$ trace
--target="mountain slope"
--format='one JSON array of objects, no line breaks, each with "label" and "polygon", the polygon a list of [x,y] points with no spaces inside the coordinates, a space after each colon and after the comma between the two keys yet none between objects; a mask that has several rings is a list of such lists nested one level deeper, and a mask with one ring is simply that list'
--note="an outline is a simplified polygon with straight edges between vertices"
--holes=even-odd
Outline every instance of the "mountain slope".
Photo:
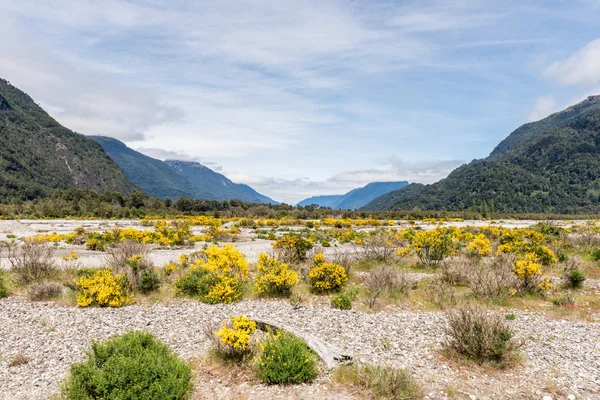
[{"label": "mountain slope", "polygon": [[134,187],[101,147],[95,142],[62,126],[51,117],[26,94],[0,78],[0,201],[9,201],[15,199],[25,200],[48,196],[57,188],[82,188],[102,191],[111,190],[123,192],[130,192]]},{"label": "mountain slope", "polygon": [[128,147],[123,143],[113,138],[94,136],[92,139],[99,143],[132,182],[147,193],[155,197],[176,199],[180,197],[188,197],[196,199],[213,200],[231,200],[235,199],[253,203],[277,203],[271,199],[257,192],[248,186],[234,183],[227,178],[196,162],[192,162],[171,160],[163,161],[149,157]]},{"label": "mountain slope", "polygon": [[303,206],[316,205],[323,207],[335,208],[337,204],[341,199],[345,195],[326,195],[322,196],[314,196],[303,200],[296,204],[299,206]]},{"label": "mountain slope", "polygon": [[125,173],[131,182],[149,194],[156,197],[163,198],[178,198],[184,196],[191,196],[190,187],[188,180],[179,174],[163,161],[152,158],[131,149],[118,140],[109,137],[91,136],[91,138],[100,144],[113,160]]},{"label": "mountain slope", "polygon": [[473,161],[454,170],[447,178],[430,185],[413,185],[387,194],[366,205],[364,210],[408,210],[417,208],[427,210],[463,210],[473,206],[479,207],[485,201],[497,211],[506,212],[587,213],[600,213],[600,96],[593,96],[574,106],[536,122],[527,124],[517,129],[497,146],[486,159]]},{"label": "mountain slope", "polygon": [[343,195],[316,196],[303,200],[297,204],[301,206],[314,205],[318,205],[322,207],[328,207],[335,209],[351,210],[360,208],[379,196],[406,186],[408,182],[402,181],[400,182],[372,182],[363,187],[354,189]]},{"label": "mountain slope", "polygon": [[196,194],[194,197],[202,199],[231,200],[235,199],[247,202],[256,203],[276,203],[275,201],[253,190],[249,191],[247,185],[241,185],[234,183],[223,175],[215,172],[203,165],[197,162],[182,161],[174,160],[167,160],[164,162],[187,179],[191,185]]}]

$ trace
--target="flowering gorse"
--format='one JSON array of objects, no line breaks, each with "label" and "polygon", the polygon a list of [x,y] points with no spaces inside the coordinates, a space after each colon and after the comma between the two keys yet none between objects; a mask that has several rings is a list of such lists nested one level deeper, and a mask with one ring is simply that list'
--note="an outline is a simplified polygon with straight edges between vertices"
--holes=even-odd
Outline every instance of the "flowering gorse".
[{"label": "flowering gorse", "polygon": [[75,282],[78,288],[77,300],[77,304],[82,307],[94,306],[107,307],[119,307],[133,303],[133,299],[132,284],[125,275],[120,274],[114,275],[111,268],[107,268],[96,272],[90,275],[82,276]]},{"label": "flowering gorse", "polygon": [[308,274],[309,282],[313,291],[320,293],[334,291],[338,291],[342,289],[348,281],[348,277],[343,266],[337,264],[325,262],[324,255],[320,253],[314,256],[313,260],[313,264]]},{"label": "flowering gorse", "polygon": [[254,287],[257,294],[262,295],[282,295],[289,294],[292,288],[299,281],[298,273],[290,269],[288,264],[269,256],[265,253],[260,253],[257,266],[257,274]]}]

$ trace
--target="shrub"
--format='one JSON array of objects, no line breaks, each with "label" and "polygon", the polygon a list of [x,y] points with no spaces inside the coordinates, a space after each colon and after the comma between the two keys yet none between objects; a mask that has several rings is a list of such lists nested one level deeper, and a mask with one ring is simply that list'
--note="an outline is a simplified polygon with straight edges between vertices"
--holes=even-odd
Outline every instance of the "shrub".
[{"label": "shrub", "polygon": [[454,257],[444,261],[441,265],[441,279],[446,283],[454,286],[463,285],[467,285],[468,283],[476,263],[471,259],[464,257]]},{"label": "shrub", "polygon": [[2,298],[7,297],[8,293],[5,284],[5,276],[4,271],[0,270],[0,298]]},{"label": "shrub", "polygon": [[506,367],[517,359],[519,349],[522,345],[513,339],[513,332],[500,315],[490,314],[478,307],[467,306],[461,309],[447,313],[448,325],[446,329],[447,340],[444,344],[447,350],[460,356],[474,361],[480,364],[488,362],[500,367]]},{"label": "shrub", "polygon": [[149,269],[142,272],[140,282],[137,287],[140,292],[146,294],[150,293],[157,290],[160,286],[160,280],[156,272],[152,269]]},{"label": "shrub", "polygon": [[101,342],[92,342],[92,348],[87,353],[87,357],[83,362],[72,365],[66,382],[63,387],[63,393],[66,398],[73,400],[100,399],[110,399],[133,400],[142,399],[155,400],[170,399],[177,400],[186,398],[192,388],[192,379],[191,368],[174,354],[170,348],[150,333],[132,331],[120,336]]},{"label": "shrub", "polygon": [[260,253],[257,266],[257,274],[254,287],[256,292],[260,295],[288,295],[293,287],[298,281],[298,273],[289,269],[289,264],[285,263],[267,255],[266,253]]},{"label": "shrub", "polygon": [[294,234],[285,234],[282,238],[274,242],[273,247],[277,254],[277,257],[283,261],[288,262],[297,262],[305,260],[308,252],[313,248],[312,240],[303,238],[304,237]]},{"label": "shrub", "polygon": [[347,292],[343,291],[334,296],[331,301],[331,306],[334,308],[341,310],[348,310],[352,309],[352,295]]},{"label": "shrub", "polygon": [[467,254],[472,257],[478,257],[490,255],[492,252],[492,246],[490,240],[483,234],[477,234],[473,239],[465,248]]},{"label": "shrub", "polygon": [[600,248],[596,247],[598,248],[594,248],[591,252],[591,257],[593,261],[600,261]]},{"label": "shrub", "polygon": [[211,304],[222,303],[231,303],[238,300],[242,297],[242,286],[248,274],[248,263],[243,254],[232,245],[221,247],[212,245],[207,249],[184,258],[183,263],[189,266],[190,270],[175,283],[176,288],[179,293],[199,298],[203,302]]},{"label": "shrub", "polygon": [[455,289],[449,284],[442,280],[438,280],[426,288],[425,294],[428,301],[435,306],[441,309],[456,306],[458,302]]},{"label": "shrub", "polygon": [[8,258],[11,265],[11,270],[14,274],[19,284],[27,284],[44,280],[51,280],[59,276],[60,270],[55,261],[54,254],[54,248],[43,243],[38,243],[30,240],[25,242],[21,247],[13,243],[5,244],[8,254]]},{"label": "shrub", "polygon": [[376,306],[379,296],[384,293],[387,293],[388,295],[400,292],[403,293],[407,291],[411,283],[404,273],[396,268],[389,266],[383,266],[377,268],[366,274],[363,281],[367,289],[368,299],[368,305],[372,308]]},{"label": "shrub", "polygon": [[566,263],[563,273],[563,279],[565,287],[573,289],[577,289],[582,288],[584,283],[586,279],[586,273],[582,270],[581,259],[578,257],[571,257]]},{"label": "shrub", "polygon": [[548,277],[542,275],[541,265],[536,254],[528,253],[514,261],[514,267],[513,271],[520,281],[521,290],[526,291],[545,291],[551,288],[552,285],[549,281]]},{"label": "shrub", "polygon": [[248,273],[248,262],[241,251],[237,250],[233,245],[229,244],[223,247],[219,247],[215,245],[211,245],[208,249],[203,250],[199,253],[194,255],[193,259],[190,264],[191,269],[199,268],[225,275],[231,275],[243,280],[247,279]]},{"label": "shrub", "polygon": [[470,274],[467,278],[468,284],[474,295],[478,297],[499,299],[509,293],[510,289],[517,286],[517,280],[512,268],[512,262],[513,258],[508,255],[500,254],[495,256],[486,258],[481,262],[473,267]]},{"label": "shrub", "polygon": [[113,274],[112,269],[108,268],[96,272],[90,275],[81,276],[76,282],[78,288],[77,301],[78,305],[82,307],[93,306],[108,307],[119,307],[133,303],[133,294],[131,290],[132,285],[128,278],[122,274]]},{"label": "shrub", "polygon": [[380,231],[375,231],[370,235],[356,240],[357,253],[361,255],[363,258],[372,260],[385,261],[392,257],[395,253],[398,242],[393,233],[387,230],[378,230]]},{"label": "shrub", "polygon": [[342,266],[332,263],[326,263],[323,254],[316,254],[313,260],[313,265],[310,269],[308,276],[312,290],[318,293],[322,293],[341,290],[345,285],[348,279],[345,270]]},{"label": "shrub", "polygon": [[568,293],[563,296],[559,298],[554,299],[553,302],[554,306],[561,307],[570,308],[574,308],[576,304],[574,299],[572,295]]},{"label": "shrub", "polygon": [[27,294],[29,300],[34,301],[44,301],[53,299],[59,297],[63,292],[63,286],[57,282],[47,281],[36,283],[29,287]]},{"label": "shrub", "polygon": [[289,333],[282,331],[273,334],[269,334],[266,338],[260,345],[261,353],[258,359],[258,375],[261,381],[270,384],[297,384],[312,381],[317,375],[317,362],[316,357],[303,340]]},{"label": "shrub", "polygon": [[446,258],[453,254],[455,249],[455,245],[448,229],[440,228],[429,230],[416,232],[410,239],[412,248],[414,249],[422,264],[428,267],[432,267],[436,266]]},{"label": "shrub", "polygon": [[198,298],[201,301],[210,304],[224,303],[229,304],[242,298],[242,282],[238,279],[230,275],[224,275],[201,268],[197,268],[191,270],[176,281],[175,286],[178,293]]},{"label": "shrub", "polygon": [[251,355],[254,349],[252,336],[256,329],[256,323],[244,316],[231,317],[229,322],[224,322],[219,330],[212,333],[211,338],[215,344],[215,348],[219,356],[227,360],[241,361]]},{"label": "shrub", "polygon": [[573,269],[565,271],[564,276],[565,283],[568,288],[577,289],[582,288],[586,279],[586,276],[584,272],[578,269]]},{"label": "shrub", "polygon": [[379,398],[393,400],[419,400],[424,398],[424,392],[422,386],[414,378],[409,371],[385,366],[364,365],[360,366],[354,364],[342,366],[336,369],[334,373],[334,379],[339,382],[345,384],[349,384],[366,390],[370,392],[369,398]]}]

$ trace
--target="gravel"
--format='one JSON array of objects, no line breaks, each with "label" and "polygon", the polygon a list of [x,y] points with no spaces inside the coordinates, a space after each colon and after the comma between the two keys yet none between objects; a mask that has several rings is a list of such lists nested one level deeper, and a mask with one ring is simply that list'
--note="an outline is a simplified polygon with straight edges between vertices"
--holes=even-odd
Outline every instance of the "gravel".
[{"label": "gravel", "polygon": [[[445,319],[443,313],[406,311],[371,313],[335,310],[325,307],[311,307],[295,310],[285,301],[245,301],[232,305],[207,305],[191,300],[178,299],[152,305],[135,305],[117,309],[79,308],[63,306],[52,303],[33,303],[17,296],[0,300],[0,399],[46,399],[58,392],[59,382],[64,379],[71,363],[81,360],[92,339],[103,339],[133,329],[152,331],[185,359],[190,360],[205,355],[209,344],[201,331],[209,321],[219,322],[233,315],[244,314],[250,317],[263,318],[297,327],[345,349],[362,362],[387,364],[410,369],[423,383],[430,399],[444,398],[448,386],[456,387],[461,393],[483,399],[542,398],[550,385],[556,391],[591,399],[600,395],[600,324],[550,319],[538,314],[518,312],[516,320],[510,322],[519,338],[526,339],[523,365],[509,371],[490,371],[447,361],[440,355]],[[303,389],[251,385],[248,390],[256,393],[249,398],[350,398],[350,394],[331,390],[326,373],[323,378]],[[210,385],[202,385],[196,398],[209,398],[215,391],[225,398],[239,390],[216,380]],[[32,359],[25,365],[9,367],[10,360],[19,353]]]}]

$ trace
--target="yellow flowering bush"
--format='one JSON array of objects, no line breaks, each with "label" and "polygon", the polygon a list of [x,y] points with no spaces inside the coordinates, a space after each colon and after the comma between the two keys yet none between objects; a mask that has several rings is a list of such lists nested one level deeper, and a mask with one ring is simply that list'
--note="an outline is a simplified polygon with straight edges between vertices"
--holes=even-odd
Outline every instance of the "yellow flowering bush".
[{"label": "yellow flowering bush", "polygon": [[308,276],[312,290],[318,293],[321,293],[333,291],[338,291],[342,289],[348,281],[348,277],[343,266],[337,264],[325,262],[324,255],[320,253],[314,256],[313,261],[313,265],[310,269]]},{"label": "yellow flowering bush", "polygon": [[486,256],[492,254],[492,245],[490,240],[483,234],[478,234],[473,237],[471,242],[465,247],[467,254],[471,256]]},{"label": "yellow flowering bush", "polygon": [[248,263],[243,254],[232,245],[227,245],[223,247],[212,245],[207,249],[184,258],[184,265],[189,265],[189,271],[174,283],[178,293],[196,297],[202,301],[210,304],[223,303],[231,303],[241,299],[243,283],[246,279],[248,274]]},{"label": "yellow flowering bush", "polygon": [[90,275],[86,275],[81,277],[75,281],[78,288],[77,300],[77,304],[82,307],[94,306],[107,307],[119,307],[133,303],[134,296],[132,290],[132,284],[125,275],[121,274],[114,275],[111,268],[107,268],[96,272]]},{"label": "yellow flowering bush", "polygon": [[224,322],[219,330],[214,334],[219,339],[217,350],[226,357],[240,360],[253,351],[253,346],[252,335],[256,329],[256,323],[244,316],[231,317],[229,323]]},{"label": "yellow flowering bush", "polygon": [[278,257],[284,261],[289,262],[297,262],[306,259],[307,253],[312,249],[313,245],[312,240],[304,238],[302,236],[294,234],[287,234],[273,243],[273,248],[278,253]]},{"label": "yellow flowering bush", "polygon": [[256,292],[260,295],[266,294],[277,295],[290,293],[291,289],[299,280],[297,272],[289,269],[289,264],[285,263],[267,255],[266,253],[260,253],[257,266],[257,274],[254,287]]},{"label": "yellow flowering bush", "polygon": [[221,274],[231,274],[245,280],[248,275],[248,268],[249,264],[243,253],[230,244],[220,247],[212,245],[207,249],[201,251],[199,255],[195,255],[195,260],[191,263],[190,268],[195,269],[200,268]]},{"label": "yellow flowering bush", "polygon": [[519,258],[515,261],[513,270],[515,274],[521,281],[522,289],[526,291],[535,290],[546,291],[552,287],[548,277],[542,275],[542,267],[536,254],[528,253]]},{"label": "yellow flowering bush", "polygon": [[435,266],[454,253],[456,245],[453,241],[450,230],[443,228],[437,228],[433,229],[415,232],[409,239],[412,247],[422,263],[426,266]]}]

